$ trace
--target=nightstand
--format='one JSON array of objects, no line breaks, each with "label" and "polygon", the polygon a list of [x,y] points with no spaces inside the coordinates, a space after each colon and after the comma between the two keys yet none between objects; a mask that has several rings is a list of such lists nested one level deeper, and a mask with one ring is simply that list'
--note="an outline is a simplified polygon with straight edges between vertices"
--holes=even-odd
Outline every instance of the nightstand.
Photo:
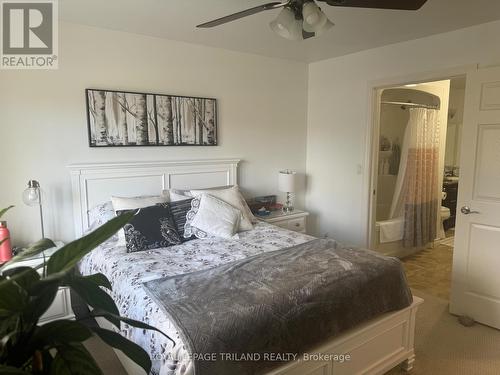
[{"label": "nightstand", "polygon": [[308,212],[297,210],[295,210],[290,213],[285,213],[281,211],[276,211],[267,216],[263,217],[255,216],[260,220],[284,228],[297,232],[306,233],[306,219],[309,214]]},{"label": "nightstand", "polygon": [[[66,287],[60,287],[52,304],[45,313],[39,320],[39,324],[43,324],[58,319],[73,319],[75,316],[71,306],[70,289]],[[6,269],[26,266],[31,267],[35,267],[43,262],[43,257],[42,253],[15,263],[10,267],[6,267]],[[44,251],[46,260],[47,262],[51,255],[64,245],[61,241],[55,242],[57,246],[53,248]],[[39,270],[40,274],[42,271],[40,268]]]}]

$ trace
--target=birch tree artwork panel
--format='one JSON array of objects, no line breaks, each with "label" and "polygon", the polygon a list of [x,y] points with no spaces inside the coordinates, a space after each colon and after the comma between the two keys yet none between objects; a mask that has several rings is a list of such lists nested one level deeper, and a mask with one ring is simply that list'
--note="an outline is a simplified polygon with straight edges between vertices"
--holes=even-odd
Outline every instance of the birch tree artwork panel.
[{"label": "birch tree artwork panel", "polygon": [[86,90],[89,141],[90,147],[135,146],[175,146],[188,145],[211,146],[217,145],[217,99],[127,92],[91,89]]}]

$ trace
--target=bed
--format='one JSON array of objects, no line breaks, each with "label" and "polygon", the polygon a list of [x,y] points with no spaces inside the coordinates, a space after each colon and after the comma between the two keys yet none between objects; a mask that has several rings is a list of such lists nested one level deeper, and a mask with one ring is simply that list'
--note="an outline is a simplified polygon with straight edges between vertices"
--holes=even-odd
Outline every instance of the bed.
[{"label": "bed", "polygon": [[[169,341],[157,334],[124,326],[121,333],[144,348],[152,356],[154,374],[193,375],[193,365],[182,339],[174,323],[145,291],[143,287],[144,282],[206,269],[264,253],[279,250],[311,241],[312,237],[267,224],[259,222],[252,231],[240,233],[240,240],[193,240],[171,248],[166,252],[160,249],[139,253],[126,253],[124,248],[105,243],[85,258],[79,266],[83,274],[102,272],[109,278],[113,286],[113,297],[123,315],[152,324],[172,337],[176,343],[175,348]],[[87,213],[90,207],[108,200],[111,195],[129,196],[155,194],[162,189],[175,188],[184,189],[237,184],[238,160],[205,160],[198,161],[92,164],[71,166],[75,219],[75,230],[78,235],[82,234],[89,225]],[[399,363],[403,363],[405,369],[410,370],[415,357],[413,345],[416,312],[421,300],[415,296],[411,305],[397,311],[388,313],[357,326],[318,345],[311,353],[333,354],[308,361],[301,359],[292,360],[268,372],[273,375],[312,374],[376,374],[383,373]],[[140,369],[118,351],[118,356],[130,374],[141,374]],[[355,357],[356,361],[340,361],[336,359],[338,355]]]}]

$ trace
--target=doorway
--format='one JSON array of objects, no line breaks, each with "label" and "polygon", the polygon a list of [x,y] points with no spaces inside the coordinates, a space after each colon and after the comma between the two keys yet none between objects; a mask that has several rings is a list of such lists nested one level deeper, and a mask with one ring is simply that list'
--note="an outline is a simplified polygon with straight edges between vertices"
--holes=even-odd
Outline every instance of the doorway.
[{"label": "doorway", "polygon": [[459,165],[465,91],[465,76],[436,81],[417,82],[386,87],[378,89],[378,110],[373,142],[374,150],[371,208],[372,212],[370,226],[371,248],[384,254],[401,258],[405,267],[410,286],[447,300],[450,295],[454,240],[454,232],[460,169]]}]

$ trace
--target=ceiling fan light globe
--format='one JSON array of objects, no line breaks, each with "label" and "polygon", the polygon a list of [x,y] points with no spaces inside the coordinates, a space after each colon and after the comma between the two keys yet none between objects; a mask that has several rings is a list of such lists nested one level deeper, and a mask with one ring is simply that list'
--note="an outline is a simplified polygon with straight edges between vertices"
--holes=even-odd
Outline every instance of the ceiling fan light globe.
[{"label": "ceiling fan light globe", "polygon": [[281,24],[275,20],[270,23],[270,25],[271,29],[277,34],[282,37],[287,38],[289,37],[289,33],[287,29]]},{"label": "ceiling fan light globe", "polygon": [[304,23],[312,27],[316,26],[317,25],[321,22],[324,15],[320,8],[313,2],[307,2],[305,3],[304,3],[302,11]]},{"label": "ceiling fan light globe", "polygon": [[327,22],[323,25],[324,26],[315,32],[315,36],[320,36],[324,34],[327,31],[332,28],[335,24],[329,20],[327,18]]},{"label": "ceiling fan light globe", "polygon": [[291,40],[299,40],[301,36],[302,31],[301,26],[301,22],[295,18],[293,11],[288,8],[284,8],[280,13],[276,19],[270,23],[271,29],[277,34],[284,38]]},{"label": "ceiling fan light globe", "polygon": [[318,15],[319,17],[318,21],[314,24],[309,24],[311,23],[306,22],[306,18],[304,17],[303,25],[303,29],[307,32],[318,34],[316,36],[320,35],[319,34],[324,32],[329,29],[334,25],[327,17],[325,13],[320,10],[319,11]]},{"label": "ceiling fan light globe", "polygon": [[304,22],[309,25],[313,26],[319,23],[321,18],[321,16],[319,13],[315,12],[307,14],[305,12],[303,15]]}]

